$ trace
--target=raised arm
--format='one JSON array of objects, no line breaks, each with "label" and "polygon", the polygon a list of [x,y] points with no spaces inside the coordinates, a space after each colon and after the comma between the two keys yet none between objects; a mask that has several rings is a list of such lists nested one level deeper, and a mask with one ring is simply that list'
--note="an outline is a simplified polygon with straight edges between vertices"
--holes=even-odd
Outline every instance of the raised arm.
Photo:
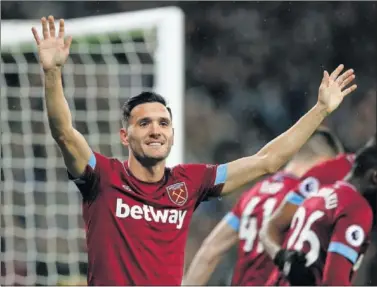
[{"label": "raised arm", "polygon": [[336,109],[342,101],[345,96],[357,89],[356,85],[346,88],[354,79],[355,77],[352,69],[347,71],[340,75],[345,66],[341,65],[330,75],[325,71],[321,84],[319,88],[318,100],[315,106],[301,118],[298,122],[285,132],[270,142],[265,146],[256,154],[252,156],[239,159],[224,165],[226,168],[226,178],[222,193],[225,194],[242,186],[267,173],[274,173],[292,157],[305,143],[322,122],[326,116]]},{"label": "raised arm", "polygon": [[223,254],[231,248],[238,240],[238,232],[230,225],[225,217],[215,228],[204,241],[194,258],[186,274],[182,284],[183,286],[188,285],[204,285],[207,283],[220,260]]},{"label": "raised arm", "polygon": [[72,176],[77,177],[83,173],[92,153],[90,148],[84,137],[76,130],[72,127],[72,118],[67,101],[64,96],[61,70],[68,57],[72,39],[70,36],[64,41],[64,20],[60,19],[58,38],[55,33],[54,17],[48,16],[48,22],[44,16],[41,20],[43,33],[43,38],[41,40],[35,27],[32,28],[33,35],[38,46],[39,58],[44,71],[45,99],[49,124],[52,136],[58,145],[63,155],[64,160],[68,170]]}]

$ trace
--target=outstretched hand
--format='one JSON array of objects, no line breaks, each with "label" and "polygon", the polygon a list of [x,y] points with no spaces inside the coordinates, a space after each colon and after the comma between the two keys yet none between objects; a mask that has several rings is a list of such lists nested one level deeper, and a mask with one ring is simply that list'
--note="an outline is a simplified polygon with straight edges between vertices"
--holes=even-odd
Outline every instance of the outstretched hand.
[{"label": "outstretched hand", "polygon": [[336,109],[340,104],[343,100],[344,97],[350,94],[357,89],[357,85],[353,84],[353,85],[347,88],[347,87],[355,78],[354,72],[351,68],[342,74],[339,74],[344,70],[344,65],[340,65],[329,75],[328,71],[324,71],[323,79],[319,88],[318,103],[326,108],[327,113],[330,113]]},{"label": "outstretched hand", "polygon": [[48,22],[44,16],[41,21],[44,39],[41,40],[35,27],[32,28],[32,32],[34,36],[36,42],[38,46],[38,51],[41,65],[45,71],[64,65],[68,57],[69,53],[69,49],[72,41],[72,37],[68,37],[65,41],[64,36],[65,36],[64,25],[64,20],[60,18],[59,27],[59,32],[57,38],[56,36],[54,20],[54,16],[48,16]]}]

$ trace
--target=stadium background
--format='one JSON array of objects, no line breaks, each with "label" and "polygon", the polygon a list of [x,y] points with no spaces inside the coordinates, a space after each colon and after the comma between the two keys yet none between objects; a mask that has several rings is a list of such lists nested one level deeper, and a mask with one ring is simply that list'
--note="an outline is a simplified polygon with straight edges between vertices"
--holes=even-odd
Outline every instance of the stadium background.
[{"label": "stadium background", "polygon": [[[318,86],[323,68],[331,70],[341,63],[356,70],[358,91],[343,103],[339,109],[325,123],[338,134],[348,151],[356,151],[376,130],[376,77],[377,47],[375,30],[377,19],[376,2],[333,2],[329,3],[293,2],[205,2],[110,2],[1,2],[1,19],[34,19],[52,14],[57,18],[72,18],[175,5],[185,12],[185,147],[185,161],[222,163],[256,151],[269,140],[285,130],[301,116],[315,101]],[[236,200],[240,193],[222,200],[202,204],[193,220],[187,247],[187,262],[189,263],[204,238]],[[377,285],[377,249],[376,231],[374,231],[373,240],[357,280],[357,285]],[[234,260],[234,252],[230,252],[212,277],[210,284],[227,285]],[[19,275],[26,275],[27,266],[34,264],[38,275],[49,276],[46,262],[27,262],[21,258],[15,258],[13,263]],[[43,157],[43,150],[33,146],[34,154],[15,149],[14,155],[22,157]],[[14,238],[14,248],[19,251],[27,248],[22,237]],[[25,219],[21,214],[13,217],[14,224],[21,229],[25,227]],[[55,262],[58,274],[69,275],[69,266]],[[20,205],[25,204],[24,195],[18,192],[13,198],[13,204]],[[2,258],[2,276],[7,272]],[[68,201],[62,196],[60,204],[66,203],[69,210]],[[6,250],[2,233],[2,253]],[[80,264],[81,272],[85,273],[85,264]],[[56,219],[56,224],[67,224],[62,220]],[[37,173],[36,180],[46,180]],[[2,89],[1,97],[9,97]],[[38,246],[43,249],[46,242],[41,242]],[[2,215],[2,227],[6,223]],[[78,245],[84,251],[82,242]]]}]

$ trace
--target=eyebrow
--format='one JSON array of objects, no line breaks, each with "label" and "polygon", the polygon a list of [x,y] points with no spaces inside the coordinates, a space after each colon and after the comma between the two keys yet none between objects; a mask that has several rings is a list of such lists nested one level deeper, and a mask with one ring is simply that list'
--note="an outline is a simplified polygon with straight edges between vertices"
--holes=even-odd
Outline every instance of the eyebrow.
[{"label": "eyebrow", "polygon": [[[139,123],[143,121],[152,121],[152,118],[150,117],[144,117],[142,118],[138,120],[137,119],[137,123]],[[159,117],[158,119],[159,121],[164,120],[170,123],[171,121],[172,120],[167,117]]]}]

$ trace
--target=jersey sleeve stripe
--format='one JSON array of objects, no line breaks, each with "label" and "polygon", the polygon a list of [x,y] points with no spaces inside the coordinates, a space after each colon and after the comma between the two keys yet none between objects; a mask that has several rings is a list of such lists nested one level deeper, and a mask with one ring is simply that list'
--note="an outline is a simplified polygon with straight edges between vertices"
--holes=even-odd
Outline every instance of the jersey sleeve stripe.
[{"label": "jersey sleeve stripe", "polygon": [[348,246],[340,242],[331,242],[327,251],[337,253],[343,256],[349,260],[354,264],[357,260],[358,256],[358,254],[355,250]]},{"label": "jersey sleeve stripe", "polygon": [[94,153],[92,152],[88,162],[88,165],[93,169],[95,169],[96,163],[96,158]]},{"label": "jersey sleeve stripe", "polygon": [[301,205],[304,200],[304,198],[303,197],[299,195],[294,192],[290,192],[286,197],[286,201],[292,204],[297,205]]},{"label": "jersey sleeve stripe", "polygon": [[[76,178],[71,175],[68,170],[68,175],[70,180],[71,180],[77,184],[82,184],[86,182],[83,180],[84,174]],[[88,161],[87,165],[89,165],[94,171],[96,164],[96,157],[94,153],[92,152],[91,151],[91,155]]]},{"label": "jersey sleeve stripe", "polygon": [[225,183],[225,182],[227,178],[227,168],[228,168],[227,164],[222,164],[217,167],[216,174],[215,182],[214,184],[216,185]]},{"label": "jersey sleeve stripe", "polygon": [[224,218],[224,219],[228,224],[230,227],[236,231],[240,230],[239,229],[240,221],[238,217],[232,212],[229,212]]}]

